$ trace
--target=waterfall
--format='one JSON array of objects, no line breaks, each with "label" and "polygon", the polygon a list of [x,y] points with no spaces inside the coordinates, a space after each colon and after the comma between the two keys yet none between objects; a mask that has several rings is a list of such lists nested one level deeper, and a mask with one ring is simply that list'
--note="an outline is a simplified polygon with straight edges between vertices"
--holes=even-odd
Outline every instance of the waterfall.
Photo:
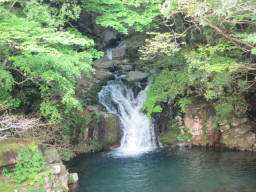
[{"label": "waterfall", "polygon": [[116,151],[127,154],[140,153],[149,151],[155,149],[157,146],[157,140],[155,136],[154,127],[152,121],[144,114],[142,110],[144,102],[146,98],[146,93],[148,86],[143,90],[142,89],[136,97],[131,89],[122,82],[122,77],[118,76],[113,80],[108,81],[106,86],[103,86],[102,90],[98,94],[100,103],[105,106],[108,112],[114,114],[118,116],[121,122],[121,126],[123,133],[120,146]]}]

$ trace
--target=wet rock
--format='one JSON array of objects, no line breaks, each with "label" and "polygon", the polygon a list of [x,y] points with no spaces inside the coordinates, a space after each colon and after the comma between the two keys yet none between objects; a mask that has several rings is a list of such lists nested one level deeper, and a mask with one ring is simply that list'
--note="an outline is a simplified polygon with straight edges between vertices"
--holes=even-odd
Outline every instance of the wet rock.
[{"label": "wet rock", "polygon": [[120,122],[117,116],[108,113],[99,109],[98,107],[94,106],[88,106],[85,110],[85,115],[84,113],[85,118],[91,119],[90,123],[86,126],[84,130],[80,136],[80,143],[84,143],[85,145],[83,146],[85,152],[91,150],[96,151],[100,150],[104,148],[108,148],[114,145],[118,145],[120,140],[121,136]]},{"label": "wet rock", "polygon": [[144,72],[138,71],[130,71],[127,75],[125,79],[130,82],[135,81],[140,81],[146,79],[149,75],[149,74]]},{"label": "wet rock", "polygon": [[105,60],[104,62],[104,59],[99,59],[101,60],[96,60],[94,63],[94,67],[97,69],[110,69],[114,67],[114,62],[111,60]]},{"label": "wet rock", "polygon": [[74,184],[78,182],[79,178],[78,179],[78,174],[76,173],[70,173],[68,177],[68,184],[71,185],[69,184]]},{"label": "wet rock", "polygon": [[112,49],[112,58],[113,60],[122,59],[124,58],[126,51],[126,50],[125,46],[120,46],[122,47],[119,47]]},{"label": "wet rock", "polygon": [[96,70],[95,77],[96,79],[101,80],[105,80],[111,78],[113,75],[114,74],[106,70]]},{"label": "wet rock", "polygon": [[111,60],[109,59],[105,56],[103,57],[102,58],[95,61],[93,65],[96,69],[101,70],[113,70],[115,66],[116,67],[120,65],[123,65],[123,62],[125,61],[121,60]]},{"label": "wet rock", "polygon": [[133,67],[132,65],[120,65],[120,66],[122,73],[125,73],[130,71],[134,68]]}]

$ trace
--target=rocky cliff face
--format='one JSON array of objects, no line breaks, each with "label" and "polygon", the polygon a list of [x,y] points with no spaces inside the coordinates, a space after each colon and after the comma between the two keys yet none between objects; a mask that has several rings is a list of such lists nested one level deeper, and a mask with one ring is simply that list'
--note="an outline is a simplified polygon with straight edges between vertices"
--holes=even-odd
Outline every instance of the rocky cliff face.
[{"label": "rocky cliff face", "polygon": [[[169,144],[182,143],[186,145],[217,147],[225,147],[231,149],[251,151],[256,151],[256,141],[255,128],[251,121],[245,116],[237,116],[231,113],[229,114],[227,119],[221,121],[217,120],[214,108],[206,102],[202,101],[201,102],[187,105],[186,106],[184,117],[178,115],[175,120],[169,121],[169,127],[171,127],[168,131],[161,136],[164,141],[168,141],[168,138],[175,138],[165,143]],[[173,135],[176,133],[175,137]]]}]

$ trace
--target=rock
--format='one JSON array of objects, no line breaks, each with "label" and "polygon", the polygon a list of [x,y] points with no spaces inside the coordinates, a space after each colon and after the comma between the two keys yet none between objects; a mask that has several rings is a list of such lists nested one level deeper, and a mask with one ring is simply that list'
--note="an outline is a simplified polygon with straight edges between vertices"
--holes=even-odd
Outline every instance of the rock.
[{"label": "rock", "polygon": [[114,68],[115,67],[119,65],[122,65],[123,63],[123,61],[121,60],[110,60],[107,58],[106,60],[106,57],[104,57],[95,61],[94,62],[94,66],[96,69],[103,70],[113,70]]},{"label": "rock", "polygon": [[70,173],[68,177],[68,184],[71,185],[69,184],[74,184],[78,182],[79,178],[78,179],[78,174],[76,173]]},{"label": "rock", "polygon": [[119,33],[116,31],[112,29],[106,29],[105,31],[100,34],[100,36],[104,44],[104,46],[106,46],[111,45],[117,38],[118,40]]},{"label": "rock", "polygon": [[128,59],[124,59],[120,62],[124,65],[128,65],[129,61]]},{"label": "rock", "polygon": [[61,158],[59,154],[58,155],[58,151],[54,148],[48,148],[44,150],[43,153],[44,156],[47,163],[51,164],[53,163],[57,163],[61,162]]},{"label": "rock", "polygon": [[94,67],[97,69],[110,69],[114,67],[114,62],[110,60],[111,61],[99,62],[95,62]]},{"label": "rock", "polygon": [[59,164],[49,164],[49,167],[52,169],[52,173],[53,175],[45,179],[45,188],[47,192],[53,192],[57,191],[62,192],[67,192],[69,191],[68,184],[69,174],[66,168],[62,163],[57,163]]},{"label": "rock", "polygon": [[84,152],[93,151],[98,151],[104,148],[108,148],[114,145],[118,145],[120,140],[121,136],[120,122],[117,116],[108,113],[100,110],[98,107],[94,106],[86,106],[88,107],[84,110],[85,112],[84,117],[91,120],[90,122],[83,130],[79,143],[84,143],[85,145],[83,146]]},{"label": "rock", "polygon": [[222,138],[222,142],[226,147],[231,148],[242,150],[253,151],[255,148],[256,138],[254,133],[250,132],[247,133],[242,135],[236,135],[235,137],[230,134],[231,135],[226,135]]},{"label": "rock", "polygon": [[184,120],[185,126],[189,128],[189,131],[192,136],[197,136],[202,134],[202,130],[201,129],[203,126],[203,120],[201,119],[197,116],[193,117],[195,118],[190,118],[187,114]]},{"label": "rock", "polygon": [[125,46],[122,46],[112,49],[112,59],[114,60],[119,59],[123,59],[125,55],[126,51],[126,50]]},{"label": "rock", "polygon": [[96,24],[96,17],[99,15],[96,13],[88,12],[84,9],[82,9],[80,16],[78,20],[78,25],[83,34],[88,34],[91,38],[93,35],[93,38],[98,48],[99,49],[103,49],[104,47],[112,45],[117,39],[120,39],[121,34],[113,29],[111,28],[106,29],[106,28],[101,26],[101,25]]},{"label": "rock", "polygon": [[104,147],[106,147],[114,145],[119,143],[121,135],[120,124],[120,122],[117,116],[107,113],[106,112],[103,116],[104,120],[104,132],[103,141]]},{"label": "rock", "polygon": [[122,73],[125,73],[130,71],[134,68],[133,67],[132,65],[120,65],[120,66]]},{"label": "rock", "polygon": [[177,120],[178,126],[182,127],[181,126],[183,127],[183,121],[182,117],[178,115],[178,116],[175,117],[175,120]]},{"label": "rock", "polygon": [[230,131],[231,126],[228,124],[222,124],[221,126],[220,124],[220,129],[222,133],[227,132],[229,129]]},{"label": "rock", "polygon": [[18,154],[20,149],[25,146],[22,142],[20,142],[15,139],[9,138],[11,139],[3,140],[5,141],[0,141],[0,168],[3,167],[14,166],[19,160],[19,154]]},{"label": "rock", "polygon": [[61,165],[59,164],[56,164],[52,165],[53,170],[53,174],[57,175],[61,173]]},{"label": "rock", "polygon": [[242,118],[233,118],[231,122],[231,124],[233,127],[237,127],[247,122],[248,122],[248,118],[244,118],[246,117]]},{"label": "rock", "polygon": [[133,81],[140,81],[146,79],[149,75],[149,74],[144,72],[138,71],[130,71],[127,75],[125,79],[130,82]]},{"label": "rock", "polygon": [[192,101],[193,104],[189,104],[185,106],[186,111],[184,121],[185,126],[190,130],[188,131],[192,136],[193,141],[192,141],[194,145],[199,145],[203,146],[210,145],[214,145],[214,143],[219,143],[216,139],[216,138],[220,139],[221,138],[215,136],[214,127],[214,126],[216,122],[215,112],[213,107],[207,103],[203,101]]},{"label": "rock", "polygon": [[114,75],[112,73],[106,70],[96,70],[95,77],[96,79],[101,80],[105,80],[110,78]]},{"label": "rock", "polygon": [[109,59],[105,56],[99,59],[95,60],[93,66],[97,69],[109,69],[114,67],[114,65],[113,61]]}]

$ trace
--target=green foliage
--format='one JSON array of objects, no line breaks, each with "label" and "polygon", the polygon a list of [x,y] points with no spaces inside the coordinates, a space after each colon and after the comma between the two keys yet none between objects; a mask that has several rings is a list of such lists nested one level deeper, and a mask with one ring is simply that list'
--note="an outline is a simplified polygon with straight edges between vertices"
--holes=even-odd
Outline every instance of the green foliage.
[{"label": "green foliage", "polygon": [[[255,25],[256,17],[255,12],[256,4],[254,0],[243,1],[231,0],[228,1],[210,0],[201,1],[197,0],[165,0],[161,8],[161,14],[168,19],[173,18],[177,14],[181,14],[191,22],[200,25],[205,28],[209,27],[229,39],[232,43],[237,44],[241,44],[238,47],[242,44],[246,49],[251,47],[244,43],[248,43],[255,46]],[[238,41],[228,37],[229,34],[234,37],[238,38]],[[225,31],[231,31],[226,34],[224,35]],[[213,38],[214,42],[216,40]],[[216,28],[221,27],[218,29]]]},{"label": "green foliage", "polygon": [[[176,42],[174,37],[178,35],[177,34],[173,34],[168,32],[167,33],[151,32],[146,34],[150,35],[150,38],[145,40],[146,44],[140,48],[139,52],[141,53],[141,59],[146,60],[154,59],[156,57],[166,56],[170,56],[174,53],[179,51],[179,44]],[[153,39],[152,37],[153,35]]]},{"label": "green foliage", "polygon": [[173,143],[173,139],[168,137],[162,137],[161,136],[160,141],[163,145],[167,145]]},{"label": "green foliage", "polygon": [[150,117],[153,112],[160,112],[162,111],[159,105],[156,104],[159,102],[166,102],[170,99],[174,99],[177,96],[181,96],[185,94],[186,88],[191,84],[189,83],[187,75],[185,71],[174,71],[176,70],[171,71],[167,70],[163,70],[155,79],[154,83],[152,84],[147,92],[148,97],[146,101],[144,103],[144,107],[147,111],[147,115]]},{"label": "green foliage", "polygon": [[77,0],[67,1],[69,0],[51,0],[50,2],[45,0],[34,0],[27,2],[24,6],[24,12],[27,17],[28,20],[35,21],[44,25],[63,28],[62,27],[66,24],[65,23],[75,20],[74,21],[78,19],[81,11],[81,7],[79,5]]},{"label": "green foliage", "polygon": [[[188,50],[177,52],[173,57],[174,59],[176,54],[179,59],[182,54],[185,60],[176,60],[184,63],[174,62],[169,62],[167,61],[165,65],[161,65],[166,68],[160,72],[154,79],[154,81],[147,93],[148,97],[144,104],[144,107],[147,111],[148,117],[154,112],[159,112],[153,109],[162,102],[169,102],[170,100],[179,99],[179,104],[182,112],[185,112],[185,105],[193,102],[187,98],[197,96],[209,101],[210,102],[215,102],[220,104],[220,106],[224,103],[230,103],[232,110],[228,107],[229,111],[220,111],[220,108],[216,108],[217,112],[217,116],[223,116],[223,113],[227,113],[232,111],[235,113],[243,113],[248,109],[241,93],[246,90],[245,86],[247,82],[242,80],[238,81],[239,73],[237,73],[242,65],[238,60],[229,56],[235,48],[234,46],[227,44],[222,44],[220,43],[215,45],[208,45],[202,46],[195,50]],[[166,69],[167,67],[173,70]]]},{"label": "green foliage", "polygon": [[7,169],[4,169],[2,173],[7,176],[10,177],[12,182],[17,183],[22,183],[27,180],[32,179],[36,177],[38,173],[44,170],[46,166],[44,158],[42,154],[38,149],[38,145],[32,144],[31,145],[21,148],[19,154],[20,159],[13,170],[8,171]]},{"label": "green foliage", "polygon": [[133,27],[137,31],[142,31],[144,27],[149,28],[153,23],[157,21],[156,17],[160,15],[160,12],[158,7],[161,0],[150,1],[144,0],[127,0],[123,1],[117,0],[81,0],[86,10],[93,12],[99,13],[101,15],[97,17],[96,22],[101,25],[105,27],[111,27],[122,33],[127,34],[129,27]]},{"label": "green foliage", "polygon": [[[13,14],[0,4],[0,43],[4,48],[0,50],[0,54],[4,56],[3,63],[0,67],[1,80],[0,91],[2,93],[0,97],[0,106],[4,105],[15,106],[19,105],[19,98],[13,98],[13,86],[19,87],[25,84],[36,87],[40,93],[41,99],[40,109],[43,116],[50,120],[50,122],[54,122],[62,120],[64,114],[71,113],[72,109],[82,110],[81,102],[75,96],[75,88],[77,80],[84,74],[90,75],[95,70],[91,67],[93,59],[98,58],[103,54],[93,49],[94,42],[74,29],[62,28],[66,22],[77,19],[80,13],[80,9],[76,1],[69,2],[65,0],[61,1],[52,1],[35,0],[31,1],[16,1],[20,4],[23,14]],[[18,92],[17,96],[22,95]],[[57,10],[56,6],[60,7]],[[20,99],[21,103],[24,100]]]},{"label": "green foliage", "polygon": [[190,136],[186,135],[181,135],[181,139],[184,141],[191,141],[192,138]]},{"label": "green foliage", "polygon": [[72,151],[66,148],[62,148],[64,149],[60,149],[59,152],[62,160],[66,161],[70,161],[75,155],[76,154]]},{"label": "green foliage", "polygon": [[192,102],[193,101],[187,98],[181,98],[179,101],[179,105],[181,109],[182,112],[185,113],[185,108],[187,104],[191,104]]}]

